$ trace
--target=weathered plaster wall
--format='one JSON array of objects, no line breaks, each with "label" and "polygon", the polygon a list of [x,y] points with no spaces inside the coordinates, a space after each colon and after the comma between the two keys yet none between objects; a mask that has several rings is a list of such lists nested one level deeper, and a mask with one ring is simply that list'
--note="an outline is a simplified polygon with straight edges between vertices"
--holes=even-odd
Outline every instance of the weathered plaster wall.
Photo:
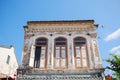
[{"label": "weathered plaster wall", "polygon": [[37,38],[44,37],[48,39],[48,43],[47,58],[47,69],[53,69],[54,60],[53,56],[54,58],[54,39],[58,37],[65,37],[67,39],[67,43],[68,59],[68,69],[75,69],[74,56],[74,52],[73,39],[76,37],[80,36],[86,38],[87,42],[88,58],[88,64],[90,69],[98,68],[99,66],[100,65],[101,65],[99,57],[99,53],[97,43],[96,36],[97,38],[96,29],[96,25],[95,25],[92,23],[82,23],[78,24],[80,23],[75,24],[77,23],[63,24],[65,23],[61,24],[53,24],[55,23],[50,24],[46,23],[46,24],[41,23],[43,24],[35,23],[29,23],[25,29],[25,36],[24,47],[22,61],[22,65],[25,66],[31,66],[32,68],[34,60],[35,45],[35,41]]}]

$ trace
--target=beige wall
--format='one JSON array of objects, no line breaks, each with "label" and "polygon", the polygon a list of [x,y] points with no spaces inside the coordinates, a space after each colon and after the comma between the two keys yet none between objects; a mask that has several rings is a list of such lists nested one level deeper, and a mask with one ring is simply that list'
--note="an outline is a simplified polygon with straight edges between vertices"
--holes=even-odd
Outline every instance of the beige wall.
[{"label": "beige wall", "polygon": [[[99,56],[97,57],[96,58],[94,50],[93,46],[94,48],[93,42],[94,44],[93,39],[96,41],[96,38],[91,38],[91,37],[86,35],[85,33],[81,34],[82,33],[77,34],[79,33],[76,34],[75,32],[71,33],[71,36],[68,35],[68,33],[62,34],[53,33],[53,36],[50,36],[49,32],[46,32],[46,36],[44,33],[44,35],[40,34],[42,35],[37,35],[33,37],[30,38],[30,44],[33,46],[35,45],[35,40],[38,38],[42,37],[46,37],[48,40],[48,50],[47,55],[48,53],[47,64],[47,68],[49,69],[53,69],[54,59],[53,60],[54,52],[54,39],[57,37],[65,37],[67,40],[67,44],[68,58],[68,69],[75,69],[74,63],[75,65],[74,60],[74,55],[73,40],[74,38],[80,36],[86,38],[87,40],[88,55],[88,61],[90,70],[91,69],[99,67],[99,65],[101,65],[100,61],[95,59],[99,58]],[[31,50],[34,50],[30,52],[30,55],[33,55],[32,58],[33,58],[32,61],[29,61],[29,64],[32,64],[33,66],[34,58],[33,56],[34,56],[35,48],[36,47],[31,47]],[[94,62],[91,58],[92,54],[90,47],[92,47],[93,53],[93,57],[95,61]],[[50,57],[51,56],[52,58],[52,63],[49,63]],[[72,59],[72,64],[70,60],[70,59]],[[71,46],[71,50],[70,48]],[[51,53],[51,55],[49,54]],[[99,54],[98,52],[97,54]]]},{"label": "beige wall", "polygon": [[[76,37],[81,36],[85,38],[86,38],[87,42],[88,61],[89,69],[100,68],[101,62],[99,58],[99,49],[97,54],[95,51],[97,50],[94,50],[97,48],[98,49],[97,39],[96,37],[97,35],[96,30],[97,28],[95,24],[90,22],[79,22],[75,23],[73,22],[63,24],[65,22],[57,24],[56,22],[54,25],[54,22],[50,23],[32,22],[33,23],[29,23],[25,29],[25,35],[24,48],[22,58],[22,62],[23,66],[27,64],[29,66],[33,67],[34,60],[35,44],[35,40],[38,38],[42,37],[46,37],[48,40],[48,48],[47,55],[48,53],[47,62],[47,69],[53,69],[54,59],[53,60],[54,52],[54,39],[57,37],[65,37],[67,39],[67,43],[68,59],[68,69],[75,69],[74,56],[73,39]],[[49,62],[50,60],[50,55],[51,57],[51,63]],[[95,47],[94,42],[97,46],[96,48]],[[89,35],[86,34],[89,33]],[[98,54],[97,56],[95,55]],[[71,61],[72,58],[72,63]],[[52,37],[51,35],[52,33]],[[72,35],[69,35],[70,34]]]}]

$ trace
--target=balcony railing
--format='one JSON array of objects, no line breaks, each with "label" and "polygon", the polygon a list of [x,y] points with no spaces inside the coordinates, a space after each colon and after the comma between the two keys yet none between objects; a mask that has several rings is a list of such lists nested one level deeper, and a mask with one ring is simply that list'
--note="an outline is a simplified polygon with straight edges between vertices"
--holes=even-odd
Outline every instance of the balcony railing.
[{"label": "balcony railing", "polygon": [[102,74],[104,69],[89,70],[81,70],[83,71],[79,70],[45,70],[31,69],[18,69],[18,74],[17,78],[19,78],[16,80],[99,80],[97,79],[102,80],[103,80],[103,78]]}]

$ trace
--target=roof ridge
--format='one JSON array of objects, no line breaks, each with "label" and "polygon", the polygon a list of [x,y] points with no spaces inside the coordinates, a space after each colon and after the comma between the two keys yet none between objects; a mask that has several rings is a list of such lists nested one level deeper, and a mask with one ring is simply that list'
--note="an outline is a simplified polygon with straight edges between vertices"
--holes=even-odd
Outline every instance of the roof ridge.
[{"label": "roof ridge", "polygon": [[88,21],[93,22],[95,21],[93,20],[43,20],[39,21],[27,21],[27,23],[31,23],[38,22],[90,22]]}]

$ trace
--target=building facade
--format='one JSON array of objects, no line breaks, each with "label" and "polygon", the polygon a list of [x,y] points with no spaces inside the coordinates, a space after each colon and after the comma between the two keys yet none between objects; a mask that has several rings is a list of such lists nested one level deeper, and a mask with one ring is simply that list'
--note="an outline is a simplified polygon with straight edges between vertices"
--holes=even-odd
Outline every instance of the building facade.
[{"label": "building facade", "polygon": [[15,55],[14,48],[13,46],[0,46],[0,77],[1,79],[5,78],[3,79],[8,78],[14,78],[14,74],[17,73],[18,64],[17,59]]},{"label": "building facade", "polygon": [[26,26],[24,26],[24,32],[25,30],[24,39],[24,49],[22,55],[22,63],[20,67],[18,69],[18,80],[28,79],[37,80],[82,80],[80,79],[85,80],[91,79],[94,80],[99,80],[99,79],[103,80],[103,74],[104,70],[101,63],[100,59],[100,55],[97,42],[97,34],[96,29],[98,28],[98,24],[94,24],[94,20],[75,20],[71,21],[28,21]]}]

